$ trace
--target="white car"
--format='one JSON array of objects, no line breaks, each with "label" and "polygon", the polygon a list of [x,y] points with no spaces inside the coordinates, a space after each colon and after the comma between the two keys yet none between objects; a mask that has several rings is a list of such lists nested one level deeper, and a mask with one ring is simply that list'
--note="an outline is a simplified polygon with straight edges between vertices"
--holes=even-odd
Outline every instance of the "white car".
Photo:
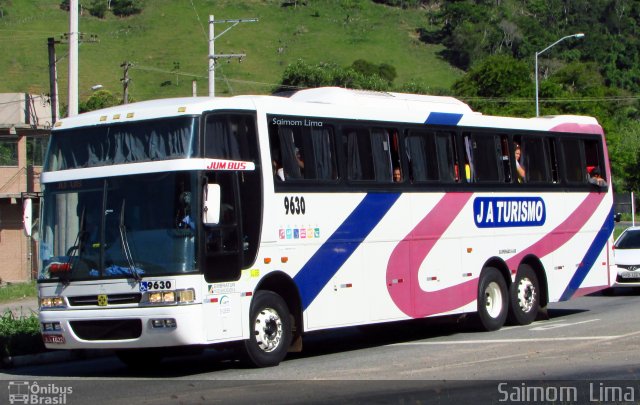
[{"label": "white car", "polygon": [[616,280],[612,287],[640,287],[640,226],[628,227],[616,240],[614,244],[614,253],[615,263],[617,267],[617,275]]}]

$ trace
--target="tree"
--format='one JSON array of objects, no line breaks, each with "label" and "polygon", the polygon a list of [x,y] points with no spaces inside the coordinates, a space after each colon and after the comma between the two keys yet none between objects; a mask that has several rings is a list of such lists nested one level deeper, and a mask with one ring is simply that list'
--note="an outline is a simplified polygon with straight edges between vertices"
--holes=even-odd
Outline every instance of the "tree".
[{"label": "tree", "polygon": [[108,3],[104,0],[93,0],[87,8],[90,14],[91,15],[98,18],[102,19],[105,18],[106,13],[108,8]]},{"label": "tree", "polygon": [[533,93],[530,68],[526,63],[506,55],[495,55],[486,58],[469,70],[467,74],[457,81],[452,87],[455,94],[464,98],[483,98],[469,102],[473,107],[488,114],[517,115],[530,115],[532,111],[530,104],[518,103],[510,103],[508,99],[513,98],[531,97]]},{"label": "tree", "polygon": [[120,104],[120,100],[115,97],[112,93],[107,90],[100,90],[95,92],[84,102],[79,103],[79,112],[82,113],[96,110],[108,107],[115,106]]},{"label": "tree", "polygon": [[389,89],[389,84],[377,75],[367,76],[351,68],[343,68],[334,64],[321,62],[316,65],[310,65],[302,60],[299,60],[285,68],[281,84],[275,92],[288,91],[299,88],[310,88],[326,86],[333,86],[349,88],[375,90],[381,91]]},{"label": "tree", "polygon": [[376,75],[390,83],[396,78],[397,74],[395,67],[389,64],[383,63],[378,65],[367,61],[362,59],[357,59],[359,60],[354,61],[351,68],[360,73],[366,76]]},{"label": "tree", "polygon": [[111,0],[112,11],[115,16],[125,17],[141,13],[142,9],[142,0]]}]

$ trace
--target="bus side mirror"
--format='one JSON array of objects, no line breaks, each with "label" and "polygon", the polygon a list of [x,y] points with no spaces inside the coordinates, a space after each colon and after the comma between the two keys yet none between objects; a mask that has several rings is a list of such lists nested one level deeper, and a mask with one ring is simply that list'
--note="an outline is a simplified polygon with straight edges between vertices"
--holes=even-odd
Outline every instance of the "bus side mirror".
[{"label": "bus side mirror", "polygon": [[206,225],[214,225],[220,223],[221,192],[220,185],[216,184],[206,184],[204,190],[203,213],[203,223]]},{"label": "bus side mirror", "polygon": [[23,203],[23,227],[25,235],[29,237],[32,235],[32,198],[26,198]]},{"label": "bus side mirror", "polygon": [[616,213],[614,216],[614,221],[616,222],[620,222],[621,220],[621,213]]}]

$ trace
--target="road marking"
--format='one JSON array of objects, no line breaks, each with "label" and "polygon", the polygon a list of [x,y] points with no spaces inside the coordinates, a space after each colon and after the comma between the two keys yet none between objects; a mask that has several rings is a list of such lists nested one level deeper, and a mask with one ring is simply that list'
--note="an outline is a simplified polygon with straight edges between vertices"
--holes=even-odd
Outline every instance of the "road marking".
[{"label": "road marking", "polygon": [[591,319],[585,321],[570,323],[556,323],[552,325],[544,325],[536,327],[529,329],[531,331],[543,331],[553,329],[570,326],[574,326],[576,325],[588,323],[596,321],[598,321],[601,319]]},{"label": "road marking", "polygon": [[424,345],[452,345],[498,343],[528,343],[547,342],[570,341],[587,341],[608,340],[622,338],[625,335],[612,335],[610,336],[577,337],[547,338],[535,338],[513,339],[499,339],[477,340],[448,341],[446,342],[442,341],[434,342],[408,342],[393,344],[389,346],[401,346]]}]

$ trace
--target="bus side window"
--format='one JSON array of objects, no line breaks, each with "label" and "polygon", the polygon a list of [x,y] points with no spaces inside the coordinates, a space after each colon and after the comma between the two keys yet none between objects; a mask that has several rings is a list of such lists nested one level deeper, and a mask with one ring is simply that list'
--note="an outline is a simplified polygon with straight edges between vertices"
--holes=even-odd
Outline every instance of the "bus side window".
[{"label": "bus side window", "polygon": [[551,166],[551,178],[553,183],[556,184],[560,183],[559,166],[558,160],[557,145],[555,139],[549,137],[548,141],[549,153],[549,159]]},{"label": "bus side window", "polygon": [[[337,159],[335,151],[335,139],[332,125],[325,125],[314,127],[279,124],[272,123],[269,127],[269,140],[274,177],[275,181],[306,180],[320,180],[329,181],[338,179]],[[294,119],[289,121],[296,122]]]},{"label": "bus side window", "polygon": [[546,139],[540,137],[524,136],[521,143],[522,149],[522,164],[526,173],[526,178],[528,182],[537,183],[548,183],[550,179],[549,166],[550,168],[551,161],[546,148]]},{"label": "bus side window", "polygon": [[412,182],[433,181],[439,180],[443,182],[448,182],[459,181],[459,170],[454,160],[453,134],[448,132],[438,132],[418,130],[411,129],[408,133],[404,142],[409,164],[409,170]]},{"label": "bus side window", "polygon": [[604,182],[607,180],[605,171],[600,169],[604,167],[604,160],[602,159],[603,153],[599,147],[600,143],[598,141],[590,140],[584,140],[584,145],[586,165],[587,172],[591,178],[592,174],[596,168],[600,175]]},{"label": "bus side window", "polygon": [[567,182],[576,184],[577,183],[586,183],[587,181],[586,165],[584,162],[584,153],[581,141],[577,139],[563,139],[560,141],[561,147],[562,160],[564,163],[564,175]]},{"label": "bus side window", "polygon": [[503,181],[503,173],[501,160],[502,158],[500,150],[500,140],[497,134],[491,133],[468,133],[464,135],[465,147],[465,155],[468,160],[468,173],[465,166],[465,172],[469,182],[494,182]]},{"label": "bus side window", "polygon": [[508,139],[507,135],[500,135],[500,154],[502,162],[502,168],[504,175],[504,182],[509,183],[512,181],[511,170],[511,165],[509,155]]}]

